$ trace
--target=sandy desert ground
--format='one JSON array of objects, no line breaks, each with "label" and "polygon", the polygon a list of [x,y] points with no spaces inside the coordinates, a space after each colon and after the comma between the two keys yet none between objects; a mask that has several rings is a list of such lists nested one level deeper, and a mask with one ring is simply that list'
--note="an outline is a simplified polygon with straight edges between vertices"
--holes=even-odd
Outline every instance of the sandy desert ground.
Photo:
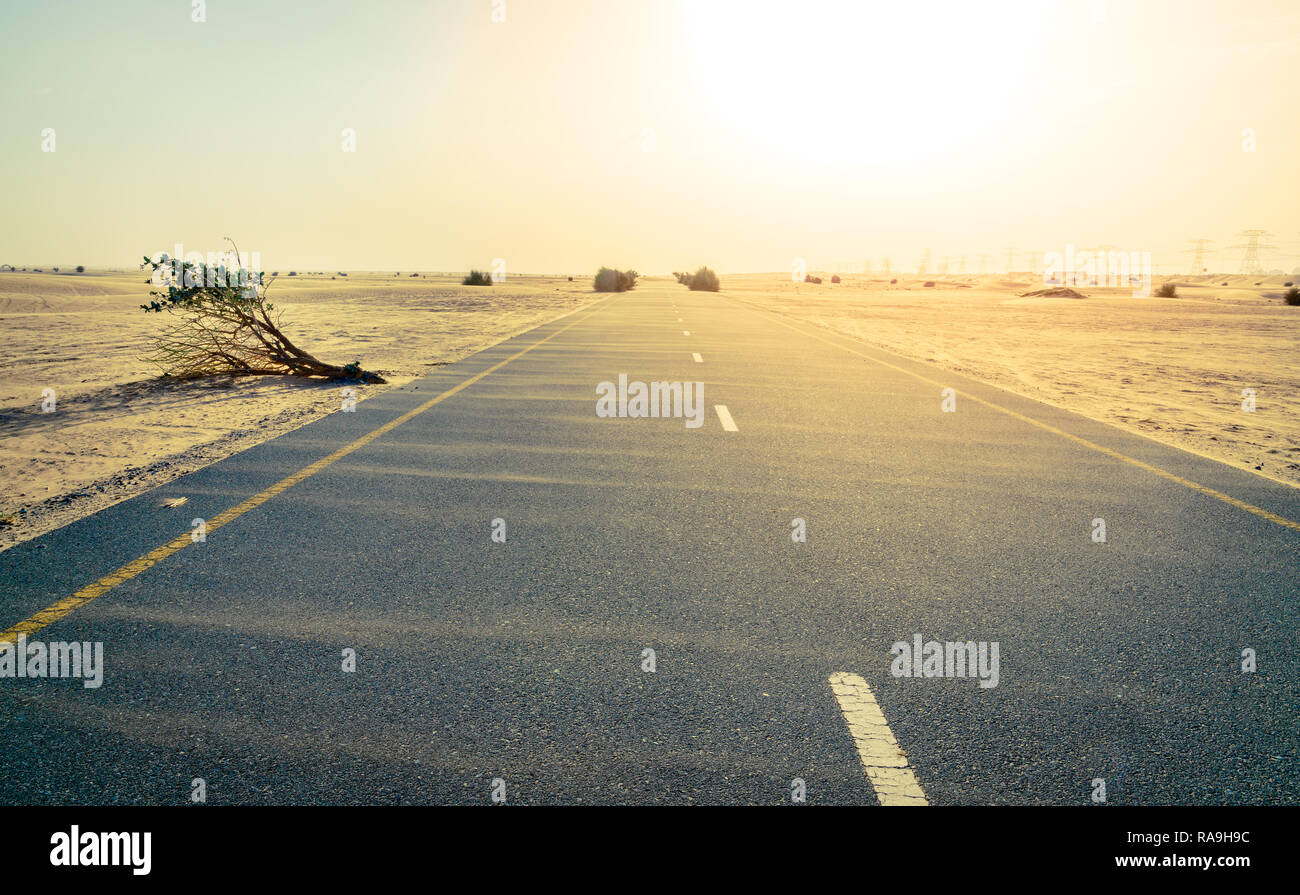
[{"label": "sandy desert ground", "polygon": [[[1280,297],[1288,277],[1216,277],[1178,280],[1179,298],[1134,298],[1128,290],[1080,287],[1086,298],[1021,297],[1043,285],[1026,276],[940,277],[930,289],[919,279],[845,276],[842,284],[794,284],[786,273],[723,277],[724,294],[954,370],[1300,487],[1300,308],[1284,306]],[[0,273],[0,318],[6,362],[0,372],[1,549],[165,482],[338,409],[338,385],[270,377],[169,382],[141,359],[163,319],[138,310],[148,291],[141,272],[90,272],[84,275]],[[355,359],[387,376],[390,385],[358,387],[362,399],[594,301],[588,278],[515,276],[492,288],[461,287],[456,277],[383,273],[279,277],[271,291],[293,337],[324,360],[342,363]],[[43,388],[55,389],[58,412],[44,415],[39,406]],[[1240,407],[1244,388],[1257,389],[1257,412]]]},{"label": "sandy desert ground", "polygon": [[[160,379],[155,368],[143,361],[152,336],[167,320],[139,309],[149,290],[144,271],[92,272],[83,275],[0,272],[0,332],[5,359],[0,375],[0,549],[42,533],[339,409],[339,385],[277,377],[220,378],[179,383]],[[356,386],[359,401],[587,304],[596,298],[586,277],[512,277],[493,287],[463,287],[453,275],[414,277],[389,273],[280,276],[271,287],[270,299],[282,312],[288,336],[323,360],[342,364],[359,358],[366,369],[382,371],[389,384]],[[57,400],[55,413],[41,413],[42,390],[52,387]]]},{"label": "sandy desert ground", "polygon": [[[916,277],[887,278],[844,275],[842,284],[832,284],[828,272],[822,285],[793,284],[788,273],[724,278],[724,290],[737,297],[902,354],[962,372],[1014,391],[1295,486],[1300,486],[1300,308],[1283,304],[1284,284],[1300,277],[1272,276],[1155,277],[1153,283],[1174,282],[1178,296],[1135,298],[1130,289],[1076,287],[1086,298],[1022,297],[1023,293],[1044,288],[1042,280],[1029,276],[934,277],[931,289]],[[1242,411],[1242,391],[1256,389],[1256,412]]]}]

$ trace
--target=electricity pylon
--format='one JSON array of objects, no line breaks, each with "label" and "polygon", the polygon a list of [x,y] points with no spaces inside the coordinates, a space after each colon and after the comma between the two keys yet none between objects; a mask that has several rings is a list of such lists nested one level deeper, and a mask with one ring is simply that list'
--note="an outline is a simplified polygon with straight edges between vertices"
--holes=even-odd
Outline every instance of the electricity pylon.
[{"label": "electricity pylon", "polygon": [[1205,258],[1212,244],[1212,240],[1204,239],[1189,240],[1189,247],[1185,252],[1194,255],[1191,274],[1199,275],[1207,272],[1205,265]]},{"label": "electricity pylon", "polygon": [[1245,250],[1240,272],[1244,274],[1258,274],[1263,272],[1262,266],[1259,255],[1260,250],[1269,250],[1276,249],[1275,245],[1264,242],[1267,237],[1274,235],[1269,231],[1261,229],[1248,229],[1239,232],[1247,239],[1246,243],[1230,246],[1230,248],[1240,248]]}]

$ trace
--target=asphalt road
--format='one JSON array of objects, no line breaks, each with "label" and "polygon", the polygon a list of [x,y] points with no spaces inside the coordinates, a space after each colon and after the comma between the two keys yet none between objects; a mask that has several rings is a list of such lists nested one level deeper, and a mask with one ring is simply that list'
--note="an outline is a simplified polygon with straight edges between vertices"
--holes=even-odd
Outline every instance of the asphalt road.
[{"label": "asphalt road", "polygon": [[[929,804],[1089,804],[1101,777],[1109,804],[1300,803],[1300,614],[1297,609],[1300,531],[1186,484],[1191,481],[1286,520],[1300,520],[1300,491],[719,296],[651,282],[376,397],[0,555],[0,626],[14,625],[244,501],[483,372],[488,374],[315,471],[29,636],[36,640],[103,642],[104,685],[90,690],[76,680],[0,679],[0,803],[186,804],[199,777],[209,803],[490,803],[499,779],[508,803],[790,803],[795,778],[805,781],[808,804],[877,804],[879,798],[829,679],[844,672],[864,679]],[[706,416],[698,429],[679,419],[607,419],[595,415],[597,384],[623,374],[640,381],[703,381]],[[999,644],[998,686],[967,679],[894,677],[892,643],[922,638]],[[956,412],[943,412],[940,385],[957,389]],[[1242,649],[1256,650],[1258,671],[1242,673]],[[807,542],[792,541],[792,519],[806,520]],[[714,404],[727,407],[737,431],[724,430]],[[493,519],[505,519],[506,542],[493,542]],[[1093,541],[1093,519],[1105,519],[1106,542]]]}]

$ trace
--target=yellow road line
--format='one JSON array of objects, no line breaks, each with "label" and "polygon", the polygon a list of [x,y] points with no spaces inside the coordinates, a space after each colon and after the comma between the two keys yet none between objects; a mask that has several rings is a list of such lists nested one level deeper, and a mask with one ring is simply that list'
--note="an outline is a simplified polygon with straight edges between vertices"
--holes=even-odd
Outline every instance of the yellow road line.
[{"label": "yellow road line", "polygon": [[927,806],[928,801],[894,736],[867,682],[860,676],[843,672],[830,675],[829,682],[854,741],[863,767],[882,806]]},{"label": "yellow road line", "polygon": [[[1119,460],[1284,527],[1300,531],[1300,523],[1273,513],[1135,458],[1095,443],[1066,431],[971,394],[954,389],[955,393],[979,404],[1113,458]],[[867,354],[815,333],[793,326],[766,309],[761,309],[776,322],[793,331],[825,343],[916,379],[943,388],[952,387],[947,384]],[[750,306],[748,302],[732,299],[743,305]]]},{"label": "yellow road line", "polygon": [[[588,313],[519,351],[339,449],[207,521],[205,530],[209,534],[313,475],[395,429],[415,417],[478,382],[522,356],[566,331],[595,313],[593,309]],[[194,542],[188,531],[147,554],[119,568],[73,594],[43,609],[0,634],[0,642],[14,642],[19,635],[29,635],[64,618],[72,612],[106,593],[114,587],[135,577]]]}]

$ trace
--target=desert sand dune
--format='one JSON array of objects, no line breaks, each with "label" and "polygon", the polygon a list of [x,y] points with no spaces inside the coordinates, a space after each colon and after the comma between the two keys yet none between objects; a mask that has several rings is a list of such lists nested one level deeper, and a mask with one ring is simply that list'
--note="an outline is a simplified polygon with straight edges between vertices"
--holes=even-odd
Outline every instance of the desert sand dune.
[{"label": "desert sand dune", "polygon": [[[138,309],[150,290],[139,270],[75,275],[0,273],[0,325],[4,328],[7,362],[0,373],[0,475],[6,483],[0,510],[0,548],[22,541],[339,409],[340,385],[286,377],[216,378],[184,382],[159,379],[156,369],[141,359],[149,351],[150,339],[167,321]],[[283,313],[286,332],[316,355],[343,363],[359,358],[388,377],[388,385],[356,385],[358,400],[409,381],[437,365],[450,362],[577,308],[594,299],[586,280],[572,284],[565,278],[515,277],[489,288],[462,287],[453,276],[395,277],[390,273],[279,277],[271,289],[271,300]],[[57,400],[55,413],[41,413],[42,390],[52,387]]]},{"label": "desert sand dune", "polygon": [[[841,285],[796,284],[778,274],[726,278],[728,293],[911,357],[928,360],[1014,391],[1300,487],[1300,307],[1286,306],[1280,299],[1290,276],[1215,276],[1171,278],[1178,286],[1177,298],[1135,298],[1129,289],[1077,286],[1085,298],[1019,295],[1027,289],[1041,289],[1043,283],[1003,276],[938,278],[934,288],[923,287],[921,278],[846,277]],[[1256,390],[1256,411],[1242,411],[1243,389]]]}]

